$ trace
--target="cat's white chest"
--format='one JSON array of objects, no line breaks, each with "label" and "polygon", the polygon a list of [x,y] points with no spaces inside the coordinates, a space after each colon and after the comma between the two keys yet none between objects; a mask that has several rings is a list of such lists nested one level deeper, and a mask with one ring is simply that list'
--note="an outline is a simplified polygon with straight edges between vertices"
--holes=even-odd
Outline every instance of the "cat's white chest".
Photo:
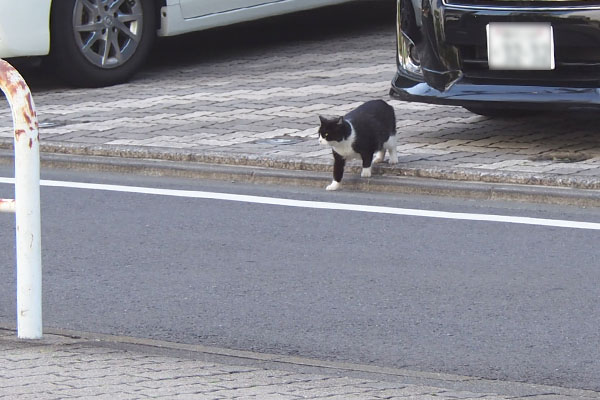
[{"label": "cat's white chest", "polygon": [[353,128],[351,134],[347,139],[340,142],[331,142],[329,143],[334,150],[334,151],[347,160],[360,157],[360,155],[354,151],[352,145],[355,140],[355,133]]}]

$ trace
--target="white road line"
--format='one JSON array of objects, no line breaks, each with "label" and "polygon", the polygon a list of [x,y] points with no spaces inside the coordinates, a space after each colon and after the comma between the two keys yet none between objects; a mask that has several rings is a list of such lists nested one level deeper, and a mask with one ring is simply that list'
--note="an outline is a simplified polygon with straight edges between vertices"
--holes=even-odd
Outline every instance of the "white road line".
[{"label": "white road line", "polygon": [[[47,180],[42,180],[40,185],[48,187],[57,187],[142,194],[229,201],[314,209],[336,210],[397,215],[445,219],[494,222],[578,229],[600,230],[600,223],[538,218],[485,214],[450,212],[400,208],[315,201],[309,201],[257,196],[211,192],[128,186]],[[0,183],[14,184],[14,178],[6,178],[0,177]]]}]

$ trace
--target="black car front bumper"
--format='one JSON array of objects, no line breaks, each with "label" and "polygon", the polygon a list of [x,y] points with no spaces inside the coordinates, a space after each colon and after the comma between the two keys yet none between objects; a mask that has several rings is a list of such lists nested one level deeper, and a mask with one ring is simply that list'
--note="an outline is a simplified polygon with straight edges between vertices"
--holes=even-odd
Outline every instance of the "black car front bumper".
[{"label": "black car front bumper", "polygon": [[[600,2],[584,1],[558,1],[456,0],[423,0],[421,9],[414,9],[412,0],[398,0],[398,69],[392,84],[391,94],[397,98],[410,101],[467,106],[482,106],[543,109],[591,107],[600,107]],[[491,22],[543,22],[552,24],[554,35],[556,69],[548,71],[513,71],[491,70],[487,63],[487,46],[486,25]]]}]

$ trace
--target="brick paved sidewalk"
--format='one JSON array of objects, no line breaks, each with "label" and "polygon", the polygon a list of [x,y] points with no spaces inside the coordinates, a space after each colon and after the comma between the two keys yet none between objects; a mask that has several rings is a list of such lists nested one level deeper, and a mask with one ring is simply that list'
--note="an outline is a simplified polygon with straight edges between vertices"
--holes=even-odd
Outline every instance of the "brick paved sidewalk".
[{"label": "brick paved sidewalk", "polygon": [[[42,150],[49,152],[156,158],[309,170],[331,170],[331,150],[319,146],[316,136],[317,114],[343,114],[365,101],[378,98],[386,99],[395,68],[394,25],[392,17],[390,23],[308,40],[295,40],[221,53],[211,58],[201,55],[150,66],[129,84],[91,90],[71,89],[41,82],[34,75],[32,88],[41,124]],[[503,120],[494,120],[472,114],[462,108],[391,101],[397,112],[399,135],[398,146],[399,164],[392,166],[385,164],[375,169],[374,174],[402,175],[448,179],[600,189],[600,120],[597,114],[569,113]],[[12,127],[8,108],[0,108],[0,147],[11,147]],[[349,175],[358,173],[358,164],[354,163]],[[171,52],[163,57],[170,60]]]},{"label": "brick paved sidewalk", "polygon": [[48,334],[40,341],[18,341],[13,331],[0,328],[0,399],[41,400],[76,398],[83,399],[143,399],[152,398],[185,399],[278,399],[283,400],[306,399],[407,399],[422,400],[435,399],[446,400],[457,399],[518,400],[599,399],[600,393],[554,387],[494,381],[440,374],[431,374],[356,365],[323,362],[305,359],[207,348],[100,335],[85,338]]}]

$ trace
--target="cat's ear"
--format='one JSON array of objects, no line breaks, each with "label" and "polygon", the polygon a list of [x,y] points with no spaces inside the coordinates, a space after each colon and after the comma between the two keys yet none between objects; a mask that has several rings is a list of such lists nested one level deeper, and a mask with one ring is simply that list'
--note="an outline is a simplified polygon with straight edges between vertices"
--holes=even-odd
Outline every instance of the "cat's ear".
[{"label": "cat's ear", "polygon": [[321,115],[319,115],[319,118],[322,125],[326,124],[328,121],[329,120],[325,117]]},{"label": "cat's ear", "polygon": [[344,121],[344,117],[343,116],[336,119],[336,125],[341,126],[342,126]]}]

